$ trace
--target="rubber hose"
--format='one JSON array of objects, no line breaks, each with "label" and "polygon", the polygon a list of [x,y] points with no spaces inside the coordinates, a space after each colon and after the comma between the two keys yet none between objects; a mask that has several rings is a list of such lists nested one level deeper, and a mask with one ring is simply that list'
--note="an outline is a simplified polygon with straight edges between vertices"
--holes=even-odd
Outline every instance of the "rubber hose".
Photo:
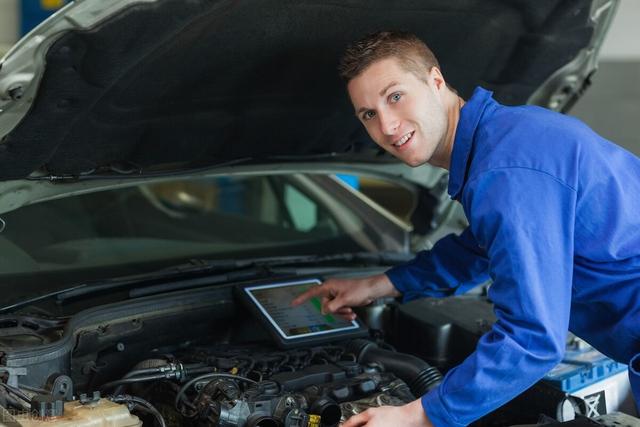
[{"label": "rubber hose", "polygon": [[442,375],[437,368],[433,367],[423,360],[417,357],[404,353],[383,349],[373,342],[362,339],[357,339],[349,343],[349,351],[355,354],[357,359],[358,363],[365,364],[371,363],[381,365],[384,370],[392,373],[407,383],[416,398],[425,394],[440,383],[442,379]]}]

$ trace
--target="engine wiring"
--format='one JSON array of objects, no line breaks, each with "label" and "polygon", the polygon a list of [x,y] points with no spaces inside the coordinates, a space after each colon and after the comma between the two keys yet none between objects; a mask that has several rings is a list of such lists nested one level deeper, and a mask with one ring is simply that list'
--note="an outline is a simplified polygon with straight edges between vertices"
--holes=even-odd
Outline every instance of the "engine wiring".
[{"label": "engine wiring", "polygon": [[154,416],[158,423],[159,427],[166,427],[166,421],[162,415],[151,403],[144,399],[136,396],[128,395],[118,395],[110,397],[110,401],[111,400],[116,403],[123,403],[128,405],[130,411],[138,410],[149,413]]},{"label": "engine wiring", "polygon": [[[178,348],[166,348],[137,361],[123,376],[102,376],[94,372],[87,382],[71,389],[81,392],[78,398],[74,395],[62,396],[52,381],[43,389],[34,387],[25,392],[2,382],[0,389],[0,403],[8,408],[15,408],[28,415],[37,400],[28,398],[33,390],[37,395],[49,394],[55,397],[56,405],[62,400],[72,401],[77,399],[81,405],[88,405],[89,412],[94,406],[120,410],[102,399],[125,406],[145,423],[162,427],[169,425],[201,426],[206,425],[220,425],[228,427],[240,427],[246,425],[263,425],[336,427],[351,416],[369,408],[385,404],[402,405],[415,399],[416,393],[407,385],[415,382],[413,373],[420,371],[420,379],[423,366],[407,359],[408,355],[394,352],[378,346],[373,341],[357,340],[342,343],[287,349],[276,348],[259,342],[248,345],[229,343]],[[380,357],[386,363],[372,363],[369,353]],[[98,384],[100,391],[95,390],[93,384]],[[397,365],[396,359],[405,362]]]},{"label": "engine wiring", "polygon": [[5,383],[1,382],[0,381],[0,385],[4,388],[7,393],[16,397],[17,397],[28,404],[26,407],[18,402],[17,401],[18,405],[22,406],[22,409],[29,409],[31,406],[31,402],[32,402],[31,398],[22,391]]}]

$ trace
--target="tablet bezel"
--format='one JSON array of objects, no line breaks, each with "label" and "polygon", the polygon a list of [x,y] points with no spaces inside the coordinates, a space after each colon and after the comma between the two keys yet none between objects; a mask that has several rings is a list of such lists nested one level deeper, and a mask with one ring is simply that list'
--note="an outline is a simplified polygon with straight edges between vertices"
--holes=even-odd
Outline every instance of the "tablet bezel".
[{"label": "tablet bezel", "polygon": [[368,329],[357,319],[351,321],[351,325],[343,328],[311,332],[293,336],[287,335],[277,323],[273,317],[258,300],[253,293],[253,290],[305,285],[321,285],[322,281],[319,277],[301,279],[284,281],[279,281],[257,284],[253,283],[240,286],[239,288],[242,299],[249,307],[258,318],[267,328],[278,344],[282,347],[289,347],[303,345],[318,344],[326,342],[362,337],[368,335]]}]

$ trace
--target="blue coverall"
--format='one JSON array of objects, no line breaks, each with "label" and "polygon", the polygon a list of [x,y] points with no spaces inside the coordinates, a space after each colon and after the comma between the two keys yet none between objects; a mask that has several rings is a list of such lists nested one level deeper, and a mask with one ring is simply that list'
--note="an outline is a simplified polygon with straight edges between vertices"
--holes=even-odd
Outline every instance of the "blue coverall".
[{"label": "blue coverall", "polygon": [[[405,301],[427,296],[446,296],[462,293],[491,278],[488,296],[493,303],[497,320],[492,329],[481,338],[474,353],[458,366],[448,372],[441,385],[422,397],[423,408],[435,426],[464,426],[502,405],[537,382],[563,358],[568,329],[614,360],[627,363],[640,352],[640,159],[599,136],[577,119],[534,106],[504,107],[491,98],[491,92],[478,87],[471,98],[462,108],[453,146],[448,191],[451,197],[461,202],[470,225],[460,236],[450,235],[440,240],[432,250],[419,253],[411,263],[392,268],[386,273]],[[635,386],[636,399],[640,399],[640,374],[636,371]]]}]

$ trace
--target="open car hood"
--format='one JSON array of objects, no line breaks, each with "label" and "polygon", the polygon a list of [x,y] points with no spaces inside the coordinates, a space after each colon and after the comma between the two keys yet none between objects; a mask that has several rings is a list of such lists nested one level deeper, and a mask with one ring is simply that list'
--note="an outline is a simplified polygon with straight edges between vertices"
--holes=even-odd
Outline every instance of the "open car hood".
[{"label": "open car hood", "polygon": [[505,104],[533,103],[565,111],[585,89],[596,66],[596,54],[618,2],[614,0],[510,0],[403,0],[390,3],[382,0],[321,1],[317,0],[84,0],[69,4],[18,43],[0,65],[0,181],[38,177],[61,178],[132,173],[136,176],[240,164],[260,164],[296,162],[395,162],[375,147],[356,118],[335,67],[347,43],[379,29],[400,29],[413,32],[426,41],[438,55],[446,79],[467,99],[478,84],[493,91],[496,99]]}]

